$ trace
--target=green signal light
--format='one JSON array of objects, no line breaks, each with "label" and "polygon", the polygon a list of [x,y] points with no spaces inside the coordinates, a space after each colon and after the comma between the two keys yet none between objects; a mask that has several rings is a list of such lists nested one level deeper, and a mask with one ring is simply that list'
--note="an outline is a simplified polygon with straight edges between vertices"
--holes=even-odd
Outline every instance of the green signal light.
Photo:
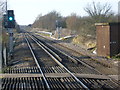
[{"label": "green signal light", "polygon": [[9,21],[13,21],[13,17],[9,17]]}]

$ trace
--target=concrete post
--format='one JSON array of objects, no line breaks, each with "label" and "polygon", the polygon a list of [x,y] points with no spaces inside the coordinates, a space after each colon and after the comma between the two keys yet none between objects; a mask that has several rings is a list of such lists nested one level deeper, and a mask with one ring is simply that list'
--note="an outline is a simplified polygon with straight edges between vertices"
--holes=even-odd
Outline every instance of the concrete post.
[{"label": "concrete post", "polygon": [[9,56],[11,60],[13,57],[13,29],[12,28],[8,28],[9,36]]},{"label": "concrete post", "polygon": [[[2,27],[0,27],[0,75],[2,72]],[[1,78],[0,79],[0,90],[2,89],[2,85]]]}]

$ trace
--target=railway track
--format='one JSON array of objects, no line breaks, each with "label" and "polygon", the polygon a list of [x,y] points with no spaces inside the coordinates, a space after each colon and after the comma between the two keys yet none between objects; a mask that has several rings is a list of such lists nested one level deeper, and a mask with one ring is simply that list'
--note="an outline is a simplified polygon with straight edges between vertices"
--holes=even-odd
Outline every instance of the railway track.
[{"label": "railway track", "polygon": [[[114,67],[113,63],[109,62],[109,60],[101,60],[102,58],[101,59],[96,57],[92,55],[87,54],[84,50],[81,49],[80,51],[78,48],[79,52],[78,51],[73,49],[75,47],[68,45],[70,44],[62,44],[62,42],[60,41],[52,40],[40,35],[34,34],[33,33],[31,34],[38,38],[45,44],[51,47],[51,49],[54,48],[53,50],[54,52],[56,48],[58,52],[58,50],[61,52],[63,52],[77,60],[82,63],[88,66],[95,68],[100,72],[108,75],[118,75],[118,67]],[[73,47],[72,49],[70,48]]]},{"label": "railway track", "polygon": [[[84,88],[88,89],[88,87],[81,82],[75,75],[73,75],[73,73],[61,63],[59,61],[58,59],[56,59],[56,57],[54,56],[52,54],[54,54],[52,53],[52,54],[47,50],[47,47],[44,46],[41,42],[37,40],[36,38],[34,38],[28,34],[31,37],[32,40],[34,40],[37,43],[38,46],[40,46],[54,61],[53,63],[50,63],[53,64],[53,63],[55,63],[54,65],[56,66],[56,64],[62,68],[64,68],[68,74],[69,73],[71,75],[71,77],[73,77],[77,83],[77,82],[82,85],[81,86]],[[32,55],[35,56],[35,55]],[[46,61],[43,61],[46,62]],[[36,60],[36,59],[35,59]],[[48,61],[48,60],[47,61]],[[52,62],[52,61],[51,61]],[[55,62],[56,62],[56,63]],[[46,65],[46,64],[45,65]]]},{"label": "railway track", "polygon": [[[43,78],[38,69],[38,67],[29,67],[25,68],[21,68],[21,71],[18,67],[18,69],[9,69],[9,73],[10,71],[11,72],[11,76],[10,77],[10,73],[7,75],[9,76],[4,77],[2,80],[4,84],[3,85],[3,90],[7,90],[10,89],[8,90],[18,89],[16,90],[21,89],[19,90],[24,89],[31,89],[29,90],[33,89],[37,90],[42,89],[49,89],[46,86],[46,85]],[[82,89],[83,87],[78,83],[67,73],[51,73],[51,70],[46,70],[46,73],[44,73],[47,81],[49,82],[50,88],[51,89],[62,89],[62,90],[70,88],[68,89]],[[95,75],[91,76],[86,74],[86,77],[84,73],[84,75],[79,74],[77,75],[76,73],[76,75],[78,78],[80,80],[86,85],[90,88],[88,89],[96,89],[94,88],[100,89],[100,88],[104,90],[105,89],[107,89],[112,88],[114,89],[118,86],[115,83],[111,82],[112,81],[108,78],[104,76],[105,77],[98,75],[100,76]],[[49,68],[45,68],[43,69],[47,69]],[[13,73],[14,70],[14,75]]]},{"label": "railway track", "polygon": [[[78,61],[68,55],[64,55],[66,54],[59,52],[61,51],[54,50],[50,48],[46,45],[40,41],[36,38],[28,34],[26,34],[25,37],[27,39],[25,39],[30,50],[37,66],[36,67],[32,67],[14,68],[9,68],[5,70],[4,71],[5,75],[3,75],[3,80],[2,78],[3,84],[2,86],[4,90],[10,89],[9,90],[21,89],[19,90],[24,89],[36,90],[43,89],[63,89],[87,89],[100,88],[104,89],[109,88],[116,88],[118,87],[117,84],[112,81],[111,80],[111,79],[104,75],[102,75],[97,71],[93,68],[89,66],[84,63]],[[13,75],[14,77],[11,76]]]},{"label": "railway track", "polygon": [[[36,40],[38,40],[41,44],[41,45],[47,49],[48,51],[50,49],[51,50],[59,56],[59,58],[62,58],[60,59],[61,63],[63,63],[65,66],[70,67],[68,68],[72,71],[76,71],[74,70],[76,69],[72,70],[72,68],[77,67],[79,72],[81,69],[83,72],[84,74],[84,72],[87,73],[88,72],[89,75],[90,73],[93,74],[91,73],[96,74],[102,74],[100,72],[95,69],[93,69],[95,68],[81,61],[76,58],[75,58],[70,55],[69,55],[58,49],[49,44],[47,44],[42,41],[34,36],[32,37],[36,38]],[[86,70],[87,72],[85,72]],[[81,71],[80,73],[82,73]],[[47,48],[48,47],[50,48]]]}]

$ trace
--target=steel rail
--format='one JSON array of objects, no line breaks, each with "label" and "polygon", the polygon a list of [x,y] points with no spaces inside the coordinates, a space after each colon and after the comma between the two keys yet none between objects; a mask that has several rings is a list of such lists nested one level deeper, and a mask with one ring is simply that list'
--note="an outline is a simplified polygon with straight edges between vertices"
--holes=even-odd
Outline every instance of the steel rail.
[{"label": "steel rail", "polygon": [[[102,73],[91,66],[82,61],[81,61],[78,59],[69,55],[68,55],[64,52],[63,52],[60,50],[47,43],[48,45],[58,51],[63,54],[69,58],[76,64],[80,63],[85,66],[89,68],[94,70],[95,71],[100,74],[102,74]],[[33,36],[36,38],[38,37]],[[43,45],[42,42],[41,44]],[[45,45],[45,47],[46,47],[46,46]]]},{"label": "steel rail", "polygon": [[35,40],[31,35],[27,33],[39,46],[47,53],[54,59],[56,63],[67,71],[76,81],[82,85],[85,89],[89,90],[89,88],[84,84],[71,72],[62,64],[52,55],[39,43],[42,43],[35,38]]},{"label": "steel rail", "polygon": [[[71,60],[76,64],[78,64],[79,61],[76,60],[70,56],[63,52],[58,50],[58,48],[57,51],[60,51],[58,52],[62,53],[69,58],[71,59],[69,60]],[[49,48],[39,41],[41,45],[42,45],[49,50],[51,50]],[[36,39],[38,38],[34,36]],[[50,45],[49,45],[49,46],[53,47]],[[52,49],[51,51],[53,52]]]},{"label": "steel rail", "polygon": [[[59,59],[59,61],[63,62],[62,61],[62,59],[58,56],[60,55],[58,55],[46,46],[40,42],[39,43],[51,53]],[[36,38],[36,40],[37,40],[37,39]]]},{"label": "steel rail", "polygon": [[[54,47],[51,45],[47,43],[48,45],[55,49],[55,50],[59,51],[60,53],[63,53],[64,55],[71,59],[72,61],[77,64],[77,63],[80,63],[83,64],[85,66],[91,69],[92,69],[101,75],[103,75],[110,79],[113,83],[117,85],[116,81],[114,82],[114,79],[104,74],[103,74],[101,72],[96,69],[88,64],[74,57],[68,55],[55,47]],[[61,46],[66,47],[60,44],[57,44]],[[46,38],[40,35],[42,37],[46,39]],[[37,38],[37,37],[35,37],[35,35],[33,35],[34,37]],[[72,50],[72,49],[68,48],[69,49]],[[93,59],[92,57],[91,59]],[[74,50],[73,50],[74,51]],[[75,52],[76,52],[76,51]],[[77,52],[78,53],[78,52]],[[83,55],[83,54],[82,54]],[[76,61],[75,61],[76,60]]]},{"label": "steel rail", "polygon": [[29,42],[27,38],[27,37],[24,36],[30,50],[37,65],[42,75],[48,89],[50,90],[50,87],[48,83],[44,74],[45,73],[43,73],[41,68],[35,55]]},{"label": "steel rail", "polygon": [[79,59],[76,58],[68,55],[64,52],[63,52],[60,50],[56,48],[49,44],[48,45],[55,49],[69,58],[73,61],[74,60],[75,62],[75,59],[78,64],[78,62],[87,67],[91,69],[92,69],[100,74],[103,74],[97,70],[84,62],[79,60]]},{"label": "steel rail", "polygon": [[[58,51],[63,54],[69,58],[76,64],[80,63],[89,68],[94,70],[100,74],[102,74],[100,72],[91,66],[82,61],[81,61],[78,59],[69,55],[64,52],[60,50],[55,47],[54,47],[51,45],[47,43],[48,45]],[[38,38],[34,36],[36,35],[32,35],[36,38]],[[46,39],[46,38],[40,35],[42,37]],[[59,43],[58,45],[60,45]]]}]

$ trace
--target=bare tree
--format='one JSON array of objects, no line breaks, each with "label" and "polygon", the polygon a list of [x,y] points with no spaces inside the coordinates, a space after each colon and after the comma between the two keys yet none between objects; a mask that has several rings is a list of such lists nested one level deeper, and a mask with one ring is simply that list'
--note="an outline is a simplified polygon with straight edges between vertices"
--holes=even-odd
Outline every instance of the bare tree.
[{"label": "bare tree", "polygon": [[0,2],[0,26],[2,26],[2,17],[5,10],[5,3],[1,1]]},{"label": "bare tree", "polygon": [[79,26],[79,17],[74,13],[71,14],[71,15],[66,18],[67,29],[68,28],[72,30],[75,30],[73,29],[78,30]]},{"label": "bare tree", "polygon": [[6,2],[4,2],[0,1],[0,14],[1,16],[4,12],[5,14],[6,8]]},{"label": "bare tree", "polygon": [[84,8],[84,9],[89,15],[90,16],[91,16],[95,23],[96,22],[108,22],[108,19],[114,14],[111,9],[111,5],[107,3],[106,3],[102,5],[101,4],[100,2],[97,3],[93,2],[92,4],[88,4],[87,7]]},{"label": "bare tree", "polygon": [[47,14],[43,16],[39,15],[37,19],[35,21],[32,26],[34,27],[43,28],[47,29],[52,30],[56,28],[55,25],[55,21],[58,20],[62,20],[62,16],[57,12],[56,11],[52,11]]}]

